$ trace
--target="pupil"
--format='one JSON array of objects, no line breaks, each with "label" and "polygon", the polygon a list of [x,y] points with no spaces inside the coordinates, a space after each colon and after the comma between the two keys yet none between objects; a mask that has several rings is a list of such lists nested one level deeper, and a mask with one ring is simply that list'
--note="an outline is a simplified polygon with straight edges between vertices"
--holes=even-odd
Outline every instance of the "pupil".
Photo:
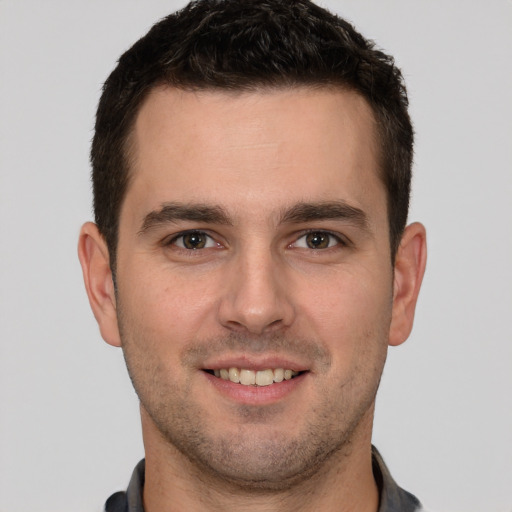
[{"label": "pupil", "polygon": [[329,239],[327,235],[323,233],[317,233],[312,233],[308,234],[306,239],[309,247],[315,249],[320,249],[327,248],[329,243]]},{"label": "pupil", "polygon": [[191,249],[200,249],[204,247],[206,243],[205,237],[201,233],[197,232],[187,234],[183,236],[183,242],[186,248]]}]

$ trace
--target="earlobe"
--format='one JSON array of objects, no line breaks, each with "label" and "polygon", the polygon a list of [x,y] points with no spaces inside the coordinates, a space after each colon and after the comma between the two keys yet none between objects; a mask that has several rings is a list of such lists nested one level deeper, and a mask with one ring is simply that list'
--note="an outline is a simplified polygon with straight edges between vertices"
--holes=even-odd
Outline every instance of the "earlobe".
[{"label": "earlobe", "polygon": [[424,226],[418,223],[413,223],[406,228],[395,258],[394,277],[393,306],[389,340],[389,344],[395,346],[404,342],[408,337],[412,329],[416,305],[426,265],[426,232]]},{"label": "earlobe", "polygon": [[121,346],[121,343],[117,321],[116,303],[108,250],[105,240],[94,223],[88,222],[82,226],[78,246],[78,254],[82,269],[85,286],[92,310],[100,329],[101,335],[106,342],[114,346]]}]

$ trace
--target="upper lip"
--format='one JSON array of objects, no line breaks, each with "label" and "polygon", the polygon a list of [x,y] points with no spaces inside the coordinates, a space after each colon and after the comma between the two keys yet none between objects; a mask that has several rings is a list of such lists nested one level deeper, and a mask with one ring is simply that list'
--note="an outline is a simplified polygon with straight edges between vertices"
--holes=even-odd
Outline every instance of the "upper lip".
[{"label": "upper lip", "polygon": [[291,369],[297,371],[307,371],[310,367],[294,358],[282,356],[268,356],[258,357],[247,355],[229,356],[207,360],[202,367],[203,369],[216,370],[234,368],[246,369],[256,371],[281,368],[286,369]]}]

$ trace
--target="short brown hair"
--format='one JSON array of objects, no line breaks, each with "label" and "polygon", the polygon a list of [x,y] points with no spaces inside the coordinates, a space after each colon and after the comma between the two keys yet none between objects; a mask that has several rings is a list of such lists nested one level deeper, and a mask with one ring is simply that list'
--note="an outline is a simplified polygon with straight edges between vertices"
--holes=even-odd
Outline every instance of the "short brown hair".
[{"label": "short brown hair", "polygon": [[409,203],[413,146],[413,131],[408,112],[408,100],[402,77],[392,58],[376,48],[373,42],[364,38],[348,22],[307,0],[198,0],[159,21],[119,59],[118,64],[105,83],[97,112],[91,155],[95,220],[109,247],[111,266],[114,271],[120,211],[129,181],[128,139],[141,104],[154,87],[164,84],[188,90],[218,89],[250,91],[265,88],[304,86],[341,86],[360,93],[371,105],[377,123],[381,154],[381,176],[387,191],[390,240],[393,258],[407,221]]}]

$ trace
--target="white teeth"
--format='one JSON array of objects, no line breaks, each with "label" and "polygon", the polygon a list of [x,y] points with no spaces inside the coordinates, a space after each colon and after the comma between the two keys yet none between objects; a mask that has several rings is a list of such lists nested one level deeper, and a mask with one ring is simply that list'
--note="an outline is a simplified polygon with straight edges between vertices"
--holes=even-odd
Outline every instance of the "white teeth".
[{"label": "white teeth", "polygon": [[267,369],[269,370],[258,371],[256,374],[256,384],[259,386],[267,386],[273,383],[274,373],[271,369]]},{"label": "white teeth", "polygon": [[247,385],[254,385],[256,382],[256,375],[254,371],[243,369],[241,369],[240,374],[240,384]]},{"label": "white teeth", "polygon": [[299,374],[299,372],[289,369],[278,368],[274,370],[270,369],[256,371],[232,367],[228,369],[218,369],[214,370],[214,375],[224,380],[228,380],[235,383],[239,383],[243,385],[248,385],[267,386],[275,383],[279,383],[285,380],[289,380],[293,377]]},{"label": "white teeth", "polygon": [[280,368],[274,371],[274,382],[278,383],[283,381],[284,377],[284,369]]},{"label": "white teeth", "polygon": [[236,368],[230,368],[229,371],[229,380],[235,383],[239,383],[240,381],[240,371]]}]

